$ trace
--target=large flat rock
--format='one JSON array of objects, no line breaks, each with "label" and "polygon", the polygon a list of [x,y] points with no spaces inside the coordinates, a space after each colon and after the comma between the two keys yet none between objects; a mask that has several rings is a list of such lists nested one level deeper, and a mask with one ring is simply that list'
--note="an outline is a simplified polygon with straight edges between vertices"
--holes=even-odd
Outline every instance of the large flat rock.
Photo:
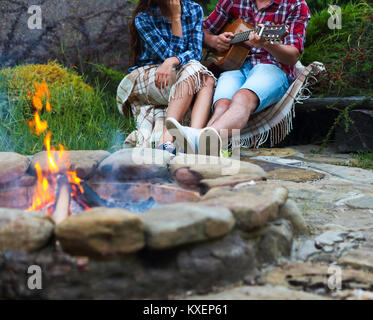
[{"label": "large flat rock", "polygon": [[346,205],[354,209],[373,209],[373,195],[365,195],[367,196],[362,196],[352,199],[346,201]]},{"label": "large flat rock", "polygon": [[146,148],[135,148],[131,149],[124,149],[114,153],[99,164],[98,173],[99,175],[108,179],[113,180],[127,181],[128,180],[136,180],[152,178],[163,178],[169,176],[168,165],[171,160],[172,155],[168,151]]},{"label": "large flat rock", "polygon": [[110,256],[135,252],[144,247],[144,227],[139,217],[131,212],[120,209],[94,208],[78,215],[69,217],[56,227],[56,236],[65,251],[75,255],[104,256]]},{"label": "large flat rock", "polygon": [[52,236],[54,228],[54,224],[50,217],[41,213],[33,212],[26,212],[14,209],[6,209],[0,208],[0,251],[36,251],[46,245]]},{"label": "large flat rock", "polygon": [[183,155],[179,155],[172,159],[171,164],[171,173],[175,174],[175,171],[181,168],[189,168],[189,170],[199,174],[203,179],[214,179],[223,176],[230,176],[238,174],[257,175],[265,178],[266,174],[263,169],[256,165],[249,163],[240,161],[235,159],[200,155],[184,154]]},{"label": "large flat rock", "polygon": [[265,185],[247,186],[237,190],[232,190],[221,188],[215,188],[208,192],[202,199],[201,204],[204,205],[216,207],[226,207],[233,213],[238,227],[244,230],[250,230],[264,225],[269,221],[274,220],[278,215],[280,207],[285,204],[288,196],[288,191],[286,188],[273,186],[269,184],[263,184]]},{"label": "large flat rock", "polygon": [[240,152],[241,156],[246,157],[268,156],[277,157],[286,157],[293,156],[297,154],[297,151],[293,149],[289,148],[256,148],[258,149],[252,148],[247,148],[241,147]]},{"label": "large flat rock", "polygon": [[260,166],[267,174],[267,179],[272,180],[292,181],[297,182],[304,182],[318,180],[322,179],[325,175],[319,172],[298,168],[302,161],[295,159],[285,159],[280,157],[266,156],[261,157],[248,158],[248,160],[245,156],[242,160]]},{"label": "large flat rock", "polygon": [[239,184],[248,183],[257,181],[261,181],[264,177],[259,173],[254,173],[250,174],[240,174],[229,176],[224,176],[213,179],[203,179],[199,182],[207,189],[209,189],[218,187],[231,186],[235,186]]},{"label": "large flat rock", "polygon": [[349,266],[355,268],[366,270],[373,272],[373,246],[372,244],[368,244],[360,248],[349,252],[344,255],[339,259],[338,263],[342,265]]},{"label": "large flat rock", "polygon": [[352,181],[356,182],[361,183],[373,184],[373,173],[372,171],[359,168],[347,167],[321,163],[307,162],[306,165],[310,167],[323,171],[335,176]]},{"label": "large flat rock", "polygon": [[281,180],[299,182],[305,182],[318,180],[323,179],[325,175],[321,173],[308,170],[292,168],[293,169],[279,169],[268,172],[267,175],[268,179],[273,180]]},{"label": "large flat rock", "polygon": [[347,236],[347,232],[340,230],[328,230],[315,238],[315,244],[319,247],[331,246],[335,244],[335,243],[339,243],[343,242],[345,237]]},{"label": "large flat rock", "polygon": [[199,155],[184,154],[176,156],[171,162],[171,173],[173,178],[177,181],[179,185],[185,188],[196,190],[202,193],[206,192],[211,188],[222,186],[233,186],[240,183],[252,181],[259,181],[265,179],[266,175],[265,171],[257,165],[229,158],[216,157]]},{"label": "large flat rock", "polygon": [[146,246],[152,249],[167,249],[184,244],[197,242],[217,238],[225,235],[233,228],[235,221],[230,211],[225,208],[213,208],[197,204],[185,203],[178,203],[154,208],[144,213],[142,219],[145,227],[146,237]]},{"label": "large flat rock", "polygon": [[29,167],[30,161],[27,157],[16,153],[10,152],[0,152],[0,184],[3,184],[19,178],[23,176],[26,172]]},{"label": "large flat rock", "polygon": [[[86,150],[82,151],[66,151],[66,155],[62,158],[68,161],[58,161],[60,154],[59,152],[51,152],[57,161],[60,170],[69,170],[76,171],[78,176],[83,179],[85,179],[92,175],[100,162],[110,155],[110,153],[106,151],[100,150]],[[32,159],[31,167],[33,172],[35,173],[35,164],[38,162],[43,172],[48,172],[48,161],[46,152],[41,152],[34,155]]]}]

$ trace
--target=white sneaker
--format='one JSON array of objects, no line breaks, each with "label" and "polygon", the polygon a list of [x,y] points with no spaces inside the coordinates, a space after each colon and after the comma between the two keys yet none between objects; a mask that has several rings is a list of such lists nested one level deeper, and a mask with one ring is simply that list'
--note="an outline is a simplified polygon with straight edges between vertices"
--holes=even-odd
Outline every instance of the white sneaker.
[{"label": "white sneaker", "polygon": [[217,130],[211,127],[207,127],[202,130],[199,136],[198,143],[198,153],[203,155],[221,157],[222,140]]},{"label": "white sneaker", "polygon": [[166,127],[170,134],[175,137],[174,143],[178,152],[190,153],[194,154],[198,152],[198,140],[201,130],[193,128],[182,126],[176,119],[172,118],[166,118]]}]

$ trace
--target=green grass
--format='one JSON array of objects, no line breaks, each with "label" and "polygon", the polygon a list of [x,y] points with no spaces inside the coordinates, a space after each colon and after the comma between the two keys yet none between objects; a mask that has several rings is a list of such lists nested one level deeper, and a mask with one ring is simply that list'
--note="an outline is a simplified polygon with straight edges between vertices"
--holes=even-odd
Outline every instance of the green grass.
[{"label": "green grass", "polygon": [[[102,90],[95,87],[92,92],[84,92],[77,95],[75,89],[71,86],[55,88],[51,93],[52,112],[48,113],[42,110],[41,116],[42,120],[47,120],[52,134],[52,145],[57,147],[60,142],[69,150],[93,150],[97,149],[113,151],[119,149],[124,141],[125,135],[131,132],[135,127],[133,119],[126,119],[117,111],[115,96],[109,95]],[[13,98],[7,94],[4,82],[0,78],[0,151],[13,151],[23,154],[33,154],[43,149],[43,142],[44,134],[38,137],[31,133],[27,121],[32,119],[32,107],[30,101],[26,98]]]},{"label": "green grass", "polygon": [[90,84],[97,87],[99,86],[106,93],[113,96],[116,96],[117,89],[121,81],[127,74],[108,68],[102,64],[96,63],[91,63],[87,62],[86,64],[92,67],[85,75],[85,80]]},{"label": "green grass", "polygon": [[351,156],[356,159],[354,160],[357,162],[349,164],[352,166],[373,170],[373,153],[360,151],[361,152],[356,153],[352,153]]},{"label": "green grass", "polygon": [[[369,170],[373,170],[373,153],[369,152],[360,151],[356,153],[350,153],[350,156],[354,158],[353,160],[348,161],[348,163],[344,162],[331,162],[330,164],[341,166],[353,167],[365,169]],[[317,151],[315,152],[311,152],[314,153],[318,153]]]}]

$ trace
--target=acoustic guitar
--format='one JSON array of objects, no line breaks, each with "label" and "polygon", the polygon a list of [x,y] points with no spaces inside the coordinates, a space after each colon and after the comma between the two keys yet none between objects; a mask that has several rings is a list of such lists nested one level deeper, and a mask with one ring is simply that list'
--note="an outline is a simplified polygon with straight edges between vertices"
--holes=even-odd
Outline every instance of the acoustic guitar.
[{"label": "acoustic guitar", "polygon": [[202,63],[216,75],[219,75],[222,71],[237,70],[241,68],[250,52],[250,46],[245,43],[249,38],[251,32],[255,31],[261,37],[274,44],[280,44],[288,33],[288,28],[284,25],[279,25],[271,24],[256,28],[241,19],[239,19],[231,23],[226,25],[222,31],[222,33],[227,32],[231,32],[235,35],[231,42],[231,47],[226,53],[220,53],[209,50],[205,52]]}]

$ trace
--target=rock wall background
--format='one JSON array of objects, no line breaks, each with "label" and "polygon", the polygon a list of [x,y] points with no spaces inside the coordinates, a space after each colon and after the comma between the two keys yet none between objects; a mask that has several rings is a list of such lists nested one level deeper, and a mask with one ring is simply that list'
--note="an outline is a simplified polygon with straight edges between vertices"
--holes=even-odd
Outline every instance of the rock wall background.
[{"label": "rock wall background", "polygon": [[[98,62],[125,72],[128,67],[128,55],[129,41],[128,24],[134,3],[126,0],[37,0],[0,0],[0,66],[11,66],[21,63],[43,63],[55,59],[68,66],[76,65],[83,71],[89,66],[87,62]],[[39,5],[42,9],[42,30],[29,30],[28,21],[31,16],[27,11],[31,5]]]},{"label": "rock wall background", "polygon": [[[0,67],[12,66],[25,63],[43,63],[55,59],[67,66],[77,66],[81,71],[85,71],[89,66],[87,62],[93,63],[97,62],[120,71],[127,71],[128,67],[129,39],[128,25],[132,10],[135,5],[133,1],[123,0],[1,0],[0,5]],[[42,30],[29,30],[28,21],[32,14],[27,13],[30,5],[39,5],[42,10]],[[206,7],[207,1],[196,1],[203,6],[206,15],[208,13]]]}]

